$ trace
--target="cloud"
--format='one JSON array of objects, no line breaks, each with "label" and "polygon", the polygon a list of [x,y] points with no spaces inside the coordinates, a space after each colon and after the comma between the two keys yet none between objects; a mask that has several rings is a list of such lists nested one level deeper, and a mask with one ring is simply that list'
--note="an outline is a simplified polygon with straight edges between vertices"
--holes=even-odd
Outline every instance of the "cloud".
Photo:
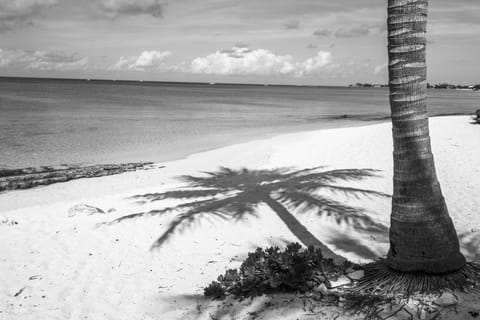
[{"label": "cloud", "polygon": [[41,11],[57,3],[57,0],[0,0],[0,32],[3,32],[14,29],[18,27],[27,26],[32,24],[31,20],[34,16],[38,15]]},{"label": "cloud", "polygon": [[331,63],[332,57],[330,52],[319,51],[316,56],[303,61],[295,61],[293,57],[289,55],[278,55],[266,49],[251,49],[243,47],[233,47],[232,49],[220,51],[211,54],[204,57],[196,57],[190,64],[189,71],[196,74],[233,75],[289,75],[299,77],[319,72]]},{"label": "cloud", "polygon": [[332,31],[324,28],[322,29],[318,29],[315,31],[314,31],[313,35],[321,37],[327,37],[331,35],[332,33]]},{"label": "cloud", "polygon": [[374,68],[373,72],[375,75],[385,72],[387,68],[387,64],[385,62],[384,64],[378,65]]},{"label": "cloud", "polygon": [[335,31],[334,36],[337,38],[350,38],[367,36],[370,34],[370,30],[368,26],[364,25],[358,25],[360,26],[355,26],[348,28],[340,28]]},{"label": "cloud", "polygon": [[58,71],[85,69],[88,63],[88,57],[80,57],[74,54],[70,55],[45,51],[35,51],[13,50],[4,50],[0,49],[0,67],[18,67],[27,69],[42,70],[60,70]]},{"label": "cloud", "polygon": [[332,56],[330,52],[319,51],[315,57],[309,58],[303,62],[297,63],[297,68],[296,75],[312,74],[320,70],[329,64],[330,64],[331,60],[332,60]]},{"label": "cloud", "polygon": [[163,4],[158,0],[101,0],[100,6],[102,10],[107,16],[111,18],[115,18],[121,15],[150,15],[154,17],[162,17],[163,11]]},{"label": "cloud", "polygon": [[1,49],[0,50],[0,67],[2,67],[10,65],[12,61],[12,55],[8,52]]},{"label": "cloud", "polygon": [[300,25],[300,21],[296,20],[295,21],[291,21],[284,24],[285,29],[299,29]]},{"label": "cloud", "polygon": [[122,56],[119,60],[111,69],[116,70],[127,70],[144,71],[148,69],[157,69],[166,68],[165,62],[166,58],[171,55],[171,51],[158,51],[153,50],[149,51],[143,51],[140,55],[127,58]]},{"label": "cloud", "polygon": [[43,51],[34,51],[31,61],[26,67],[31,69],[46,70],[66,70],[85,69],[87,65],[88,61],[88,57],[78,57],[74,55],[70,55],[70,56],[59,54]]},{"label": "cloud", "polygon": [[249,48],[249,45],[246,43],[242,42],[239,42],[235,43],[234,47],[241,48]]},{"label": "cloud", "polygon": [[336,38],[348,38],[363,37],[372,35],[379,34],[386,32],[386,24],[382,23],[383,24],[374,24],[370,25],[364,24],[349,26],[345,26],[335,29],[330,29],[326,28],[318,29],[312,34],[319,37],[328,37],[332,35]]}]

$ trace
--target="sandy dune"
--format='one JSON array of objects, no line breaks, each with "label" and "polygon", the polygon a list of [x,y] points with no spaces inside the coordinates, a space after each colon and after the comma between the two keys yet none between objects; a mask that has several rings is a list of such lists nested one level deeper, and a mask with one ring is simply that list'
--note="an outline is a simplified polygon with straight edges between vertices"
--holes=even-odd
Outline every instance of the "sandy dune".
[{"label": "sandy dune", "polygon": [[[238,221],[205,217],[191,226],[176,232],[166,244],[159,248],[150,248],[156,239],[166,230],[178,213],[173,212],[127,220],[120,223],[107,224],[115,219],[130,214],[146,212],[180,204],[179,200],[141,201],[133,196],[173,190],[182,186],[179,175],[199,175],[203,171],[216,171],[221,166],[233,169],[269,170],[281,167],[307,168],[325,166],[325,170],[339,168],[380,170],[379,177],[343,184],[391,194],[392,163],[391,125],[386,123],[377,125],[297,133],[227,147],[190,156],[185,159],[162,164],[165,168],[127,173],[114,176],[79,180],[26,190],[0,194],[0,319],[206,319],[210,319],[215,306],[202,298],[202,288],[229,267],[237,267],[248,251],[258,246],[283,245],[296,239],[278,217],[265,205],[260,205],[254,213]],[[480,127],[470,124],[469,116],[431,118],[431,132],[438,173],[449,208],[462,242],[462,249],[469,259],[480,262],[480,165]],[[383,256],[388,248],[386,235],[360,232],[347,223],[338,224],[332,217],[320,217],[289,208],[312,233],[336,252],[356,262],[364,262],[376,256]],[[377,222],[388,225],[391,199],[378,197],[353,197],[331,193],[331,197],[343,203],[364,209],[366,214]],[[310,319],[300,304],[284,304],[263,314],[262,318]],[[215,315],[220,318],[243,318],[266,303],[260,297],[244,309]],[[103,209],[105,214],[84,215],[80,213],[69,218],[69,208],[78,204],[86,204]],[[331,312],[325,318],[336,314]]]}]

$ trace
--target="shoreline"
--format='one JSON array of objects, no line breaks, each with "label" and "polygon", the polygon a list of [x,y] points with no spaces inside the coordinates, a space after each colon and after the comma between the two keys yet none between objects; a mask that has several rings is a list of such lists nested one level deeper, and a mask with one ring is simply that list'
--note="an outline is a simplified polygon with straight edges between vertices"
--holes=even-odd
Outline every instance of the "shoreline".
[{"label": "shoreline", "polygon": [[[336,129],[351,128],[355,128],[375,125],[385,123],[390,123],[390,115],[386,116],[378,114],[348,114],[344,115],[326,115],[310,121],[312,122],[319,119],[327,121],[320,124],[320,128],[310,124],[292,127],[281,128],[285,130],[274,130],[277,132],[263,132],[259,136],[252,133],[245,134],[245,137],[233,138],[225,143],[220,143],[214,146],[201,148],[188,152],[182,152],[176,155],[167,156],[160,160],[150,159],[149,161],[155,164],[161,164],[186,159],[191,156],[199,153],[203,153],[227,147],[261,140],[265,140],[285,135],[296,134]],[[473,118],[473,113],[464,113],[458,112],[456,113],[441,113],[433,115],[429,115],[429,118],[472,116]],[[139,158],[139,162],[148,160]]]},{"label": "shoreline", "polygon": [[[264,133],[259,136],[254,137],[252,133],[247,132],[244,136],[231,139],[227,142],[188,151],[172,153],[157,160],[152,159],[148,160],[144,158],[140,159],[124,158],[120,158],[116,161],[111,161],[110,163],[60,164],[52,164],[35,167],[17,168],[10,168],[6,167],[0,168],[0,192],[12,191],[18,189],[26,189],[38,186],[85,178],[119,174],[130,171],[141,170],[146,166],[153,165],[157,166],[162,164],[186,159],[195,154],[208,152],[230,146],[252,142],[259,140],[264,140],[291,134],[304,133],[335,129],[363,127],[390,122],[390,116],[386,116],[374,114],[358,114],[350,115],[340,115],[320,117],[312,121],[320,120],[328,120],[321,123],[321,128],[312,128],[303,126],[295,129],[291,127],[275,132]],[[22,183],[29,179],[22,178],[23,175],[34,173],[55,173],[57,170],[74,169],[78,171],[68,174],[68,178],[60,178],[56,180],[33,183],[30,185]],[[18,174],[16,179],[18,183],[11,179],[5,179],[4,172],[24,171],[24,174]],[[470,114],[458,113],[447,113],[433,115],[429,118],[457,116],[470,116]],[[86,173],[91,169],[99,171],[98,175],[94,174],[90,174]],[[127,168],[132,165],[136,168],[134,170]],[[32,180],[36,180],[36,176],[31,176]]]},{"label": "shoreline", "polygon": [[33,168],[64,166],[96,166],[113,164],[132,163],[141,163],[145,162],[160,163],[184,159],[193,154],[201,152],[205,152],[236,144],[249,142],[260,139],[266,139],[285,134],[337,128],[354,127],[370,125],[387,121],[388,119],[381,115],[375,114],[370,115],[346,115],[336,116],[328,115],[309,120],[305,120],[301,123],[293,125],[263,128],[250,128],[241,130],[235,129],[231,134],[227,135],[220,133],[207,133],[202,135],[194,141],[186,141],[181,145],[172,145],[169,151],[155,150],[154,152],[150,146],[146,146],[133,152],[125,148],[119,149],[110,153],[107,158],[102,154],[96,156],[97,160],[88,161],[85,160],[76,162],[68,161],[51,162],[35,161],[39,165],[29,165],[19,167],[0,162],[0,172],[3,170],[19,170]]}]

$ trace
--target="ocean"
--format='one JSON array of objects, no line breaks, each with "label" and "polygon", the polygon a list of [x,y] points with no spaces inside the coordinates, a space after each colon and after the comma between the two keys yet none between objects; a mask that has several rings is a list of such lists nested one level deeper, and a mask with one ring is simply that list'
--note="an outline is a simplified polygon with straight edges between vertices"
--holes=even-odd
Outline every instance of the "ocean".
[{"label": "ocean", "polygon": [[[168,83],[42,79],[0,78],[0,168],[9,169],[65,164],[99,164],[149,161],[158,162],[181,158],[193,153],[232,144],[271,136],[282,133],[337,127],[362,125],[387,120],[389,115],[388,88],[309,87]],[[480,107],[480,92],[449,90],[429,90],[429,111],[431,115],[460,114],[471,114]]]}]

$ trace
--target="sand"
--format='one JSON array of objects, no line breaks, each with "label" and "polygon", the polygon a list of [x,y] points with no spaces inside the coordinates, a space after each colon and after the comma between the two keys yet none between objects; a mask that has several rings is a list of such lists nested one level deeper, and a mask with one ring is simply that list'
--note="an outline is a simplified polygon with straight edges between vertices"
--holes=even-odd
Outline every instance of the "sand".
[{"label": "sand", "polygon": [[[392,194],[392,157],[391,124],[385,123],[362,127],[333,129],[288,134],[231,146],[192,155],[182,160],[163,163],[164,168],[89,179],[83,179],[36,188],[0,194],[0,319],[217,319],[244,319],[256,315],[258,319],[330,319],[339,314],[338,308],[324,308],[313,315],[306,311],[301,302],[283,303],[291,297],[274,296],[275,307],[259,312],[271,298],[262,297],[236,305],[228,311],[218,311],[217,304],[203,299],[202,288],[228,268],[238,267],[247,252],[259,246],[283,245],[297,240],[275,214],[265,205],[258,206],[256,213],[238,221],[207,217],[173,235],[162,247],[152,249],[152,245],[178,213],[174,212],[107,224],[115,219],[129,214],[158,210],[181,203],[173,199],[140,202],[132,196],[173,190],[183,185],[176,177],[187,174],[198,175],[203,171],[216,171],[221,166],[233,169],[275,169],[281,167],[307,168],[325,165],[325,170],[339,168],[366,168],[379,170],[380,176],[344,185],[360,187]],[[438,174],[449,209],[462,242],[462,250],[470,260],[480,262],[480,165],[480,127],[471,124],[468,116],[431,118],[431,133]],[[375,257],[383,257],[388,249],[388,238],[384,235],[358,232],[348,223],[337,224],[331,217],[320,217],[314,214],[301,214],[292,209],[300,221],[319,239],[337,253],[356,262],[366,262]],[[391,199],[378,197],[355,198],[331,193],[334,199],[361,208],[376,221],[388,225]],[[68,210],[79,203],[99,208],[105,212],[89,215]],[[464,309],[468,311],[472,304],[465,302]],[[340,314],[338,319],[354,318]]]}]

